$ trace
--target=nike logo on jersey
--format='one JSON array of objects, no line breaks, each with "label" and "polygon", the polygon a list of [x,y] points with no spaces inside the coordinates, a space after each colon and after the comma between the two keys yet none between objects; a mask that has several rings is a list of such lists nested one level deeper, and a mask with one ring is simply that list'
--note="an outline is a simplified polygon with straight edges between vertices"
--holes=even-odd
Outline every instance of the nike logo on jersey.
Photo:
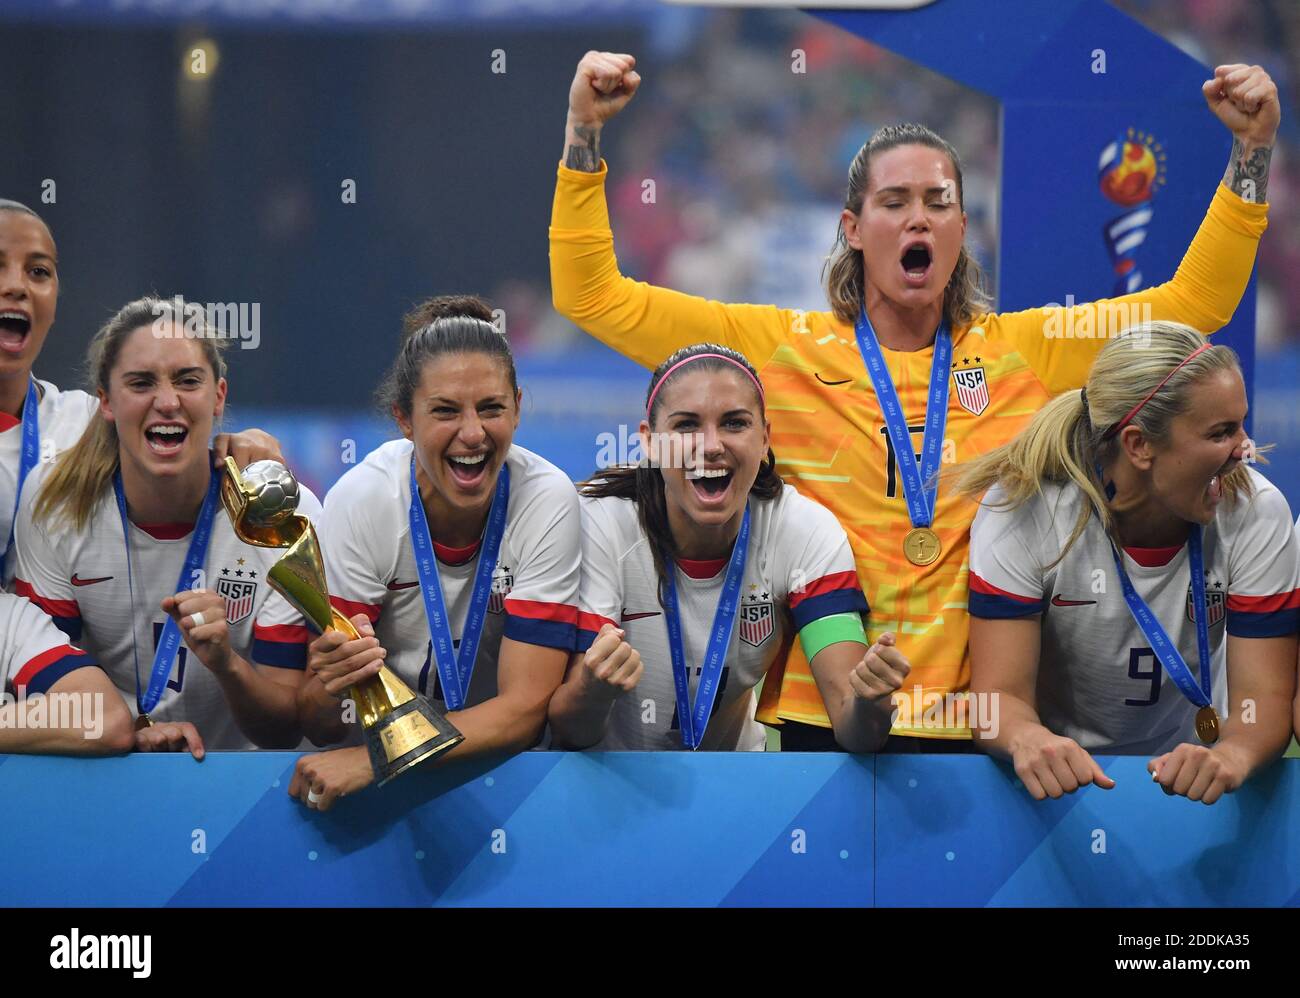
[{"label": "nike logo on jersey", "polygon": [[1055,595],[1051,601],[1052,605],[1060,607],[1068,607],[1097,604],[1095,600],[1070,600],[1064,599],[1059,595]]},{"label": "nike logo on jersey", "polygon": [[115,578],[111,576],[88,579],[81,579],[75,572],[70,581],[72,585],[78,587],[92,585]]},{"label": "nike logo on jersey", "polygon": [[852,378],[834,381],[828,381],[822,378],[819,373],[814,373],[817,380],[823,384],[830,386],[837,386],[852,383],[853,379]]},{"label": "nike logo on jersey", "polygon": [[629,613],[625,608],[621,617],[621,622],[627,622],[661,615],[660,611],[649,612]]},{"label": "nike logo on jersey", "polygon": [[397,591],[411,588],[419,585],[418,581],[404,582],[399,582],[395,579],[387,583],[387,589],[391,591]]}]

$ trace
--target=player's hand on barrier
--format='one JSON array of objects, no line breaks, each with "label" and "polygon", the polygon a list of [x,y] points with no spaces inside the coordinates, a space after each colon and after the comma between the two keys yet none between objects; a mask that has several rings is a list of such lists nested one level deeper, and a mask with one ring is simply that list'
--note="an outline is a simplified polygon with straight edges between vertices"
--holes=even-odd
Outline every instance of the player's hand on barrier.
[{"label": "player's hand on barrier", "polygon": [[178,752],[189,751],[197,762],[206,755],[201,737],[192,723],[180,721],[156,722],[136,731],[134,750],[140,752]]},{"label": "player's hand on barrier", "polygon": [[850,675],[850,683],[856,695],[863,700],[889,703],[893,693],[902,688],[903,683],[911,669],[908,659],[896,646],[896,635],[892,632],[885,632],[868,649],[866,653]]},{"label": "player's hand on barrier", "polygon": [[256,461],[263,460],[273,460],[284,464],[284,460],[278,439],[263,430],[251,428],[237,433],[221,433],[214,438],[213,449],[214,467],[220,469],[227,455],[234,457],[236,463],[241,469]]},{"label": "player's hand on barrier", "polygon": [[617,53],[588,51],[580,61],[570,88],[568,113],[570,124],[598,128],[622,110],[631,99],[640,85],[640,76],[634,69],[636,61],[632,55]]},{"label": "player's hand on barrier", "polygon": [[587,686],[601,691],[610,696],[616,696],[634,689],[642,676],[644,669],[640,654],[625,639],[625,632],[606,622],[601,628],[596,638],[584,655],[582,666]]},{"label": "player's hand on barrier", "polygon": [[1183,796],[1208,805],[1215,803],[1223,794],[1235,791],[1244,781],[1247,774],[1243,765],[1228,753],[1217,749],[1221,748],[1182,742],[1170,752],[1149,761],[1147,768],[1166,794]]},{"label": "player's hand on barrier", "polygon": [[1013,765],[1016,773],[1034,799],[1041,800],[1047,797],[1058,798],[1089,784],[1094,784],[1103,789],[1112,789],[1116,782],[1108,777],[1091,755],[1072,739],[1054,734],[1044,727],[1036,725],[1018,738],[1012,748]]},{"label": "player's hand on barrier", "polygon": [[1203,93],[1210,109],[1236,137],[1248,145],[1269,146],[1273,144],[1280,121],[1280,106],[1277,86],[1265,70],[1260,67],[1241,64],[1216,66],[1214,78],[1203,83]]},{"label": "player's hand on barrier", "polygon": [[211,590],[200,589],[181,592],[164,598],[160,603],[162,610],[177,621],[186,644],[195,656],[214,674],[222,674],[230,667],[232,655],[225,599]]},{"label": "player's hand on barrier", "polygon": [[350,639],[340,631],[328,628],[308,646],[308,675],[315,674],[329,694],[337,699],[343,699],[350,687],[379,673],[387,652],[378,642],[369,619],[363,614],[357,614],[350,619],[361,635],[358,639]]},{"label": "player's hand on barrier", "polygon": [[298,759],[288,791],[289,796],[298,799],[310,809],[326,811],[340,798],[363,789],[373,781],[373,772],[366,747],[353,747],[306,755]]}]

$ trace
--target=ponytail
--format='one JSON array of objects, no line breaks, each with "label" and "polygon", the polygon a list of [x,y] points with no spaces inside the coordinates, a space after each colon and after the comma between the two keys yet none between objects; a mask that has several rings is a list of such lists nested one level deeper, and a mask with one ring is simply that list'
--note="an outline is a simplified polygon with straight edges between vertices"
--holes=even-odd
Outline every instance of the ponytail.
[{"label": "ponytail", "polygon": [[[1068,391],[1047,403],[1014,440],[944,473],[941,478],[952,482],[957,491],[979,501],[994,483],[1000,486],[1005,496],[996,508],[1015,509],[1042,492],[1044,482],[1077,485],[1085,500],[1067,543],[1049,568],[1059,563],[1085,530],[1089,517],[1095,513],[1108,534],[1119,544],[1114,515],[1129,508],[1106,499],[1097,469],[1111,464],[1121,451],[1117,433],[1127,423],[1139,427],[1147,439],[1159,445],[1168,440],[1172,421],[1191,407],[1190,389],[1203,378],[1223,370],[1241,371],[1233,350],[1223,345],[1208,346],[1204,336],[1188,326],[1159,320],[1135,326],[1103,347],[1093,365],[1085,390]],[[1227,503],[1252,492],[1248,470],[1240,465],[1222,478],[1221,485]]]}]

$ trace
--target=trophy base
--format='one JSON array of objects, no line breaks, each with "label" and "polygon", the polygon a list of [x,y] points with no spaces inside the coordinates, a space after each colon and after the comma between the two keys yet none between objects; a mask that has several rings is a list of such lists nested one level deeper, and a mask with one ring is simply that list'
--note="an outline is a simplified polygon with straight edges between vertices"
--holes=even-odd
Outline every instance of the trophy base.
[{"label": "trophy base", "polygon": [[459,744],[465,737],[445,719],[438,715],[424,698],[418,695],[399,706],[366,731],[368,753],[378,786],[382,786],[397,776],[418,764]]}]

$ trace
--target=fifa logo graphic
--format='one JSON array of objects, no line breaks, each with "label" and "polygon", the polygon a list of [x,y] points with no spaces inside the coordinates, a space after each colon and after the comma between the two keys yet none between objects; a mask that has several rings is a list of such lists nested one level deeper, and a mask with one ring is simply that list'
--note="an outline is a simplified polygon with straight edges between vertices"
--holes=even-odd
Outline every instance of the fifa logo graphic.
[{"label": "fifa logo graphic", "polygon": [[504,613],[504,604],[505,598],[513,588],[513,576],[512,571],[509,567],[499,563],[494,570],[488,606],[488,612],[496,614]]},{"label": "fifa logo graphic", "polygon": [[1136,262],[1137,249],[1144,243],[1153,214],[1151,204],[1157,188],[1166,182],[1166,155],[1161,145],[1148,133],[1130,127],[1125,134],[1109,144],[1101,154],[1099,162],[1099,187],[1104,196],[1126,210],[1105,226],[1104,235],[1116,277],[1113,295],[1119,296],[1131,293],[1141,288],[1145,282]]}]

